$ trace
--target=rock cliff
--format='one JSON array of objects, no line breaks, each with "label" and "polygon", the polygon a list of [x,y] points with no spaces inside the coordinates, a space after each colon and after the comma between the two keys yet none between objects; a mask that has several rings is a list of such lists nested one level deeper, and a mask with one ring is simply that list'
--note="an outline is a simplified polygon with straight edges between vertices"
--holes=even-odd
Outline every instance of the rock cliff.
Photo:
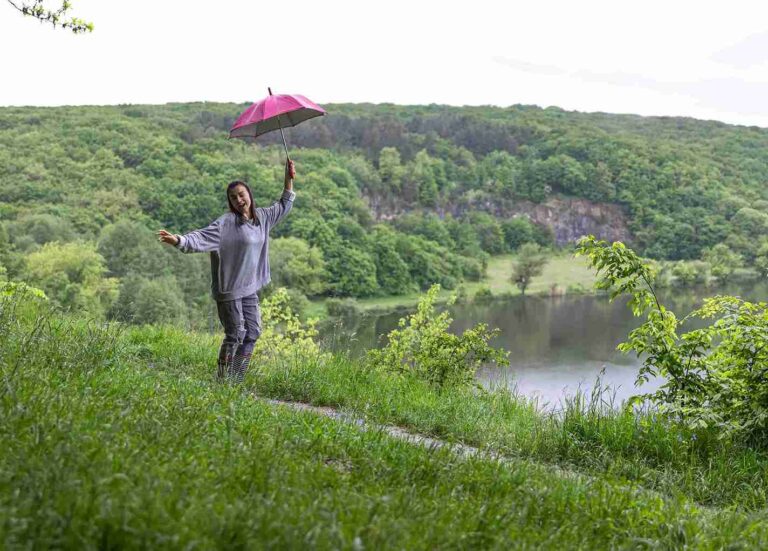
[{"label": "rock cliff", "polygon": [[[632,237],[627,225],[627,217],[621,206],[614,204],[593,202],[586,199],[555,196],[542,203],[536,203],[524,200],[518,201],[496,198],[492,200],[486,198],[473,200],[465,200],[460,203],[436,208],[431,210],[442,217],[448,214],[458,217],[468,211],[477,210],[489,213],[502,220],[521,216],[525,216],[535,223],[550,228],[558,245],[576,242],[583,235],[592,234],[601,239],[631,243]],[[392,201],[383,201],[377,198],[369,198],[369,204],[376,220],[390,220],[413,210],[430,210],[428,209],[412,209]]]}]

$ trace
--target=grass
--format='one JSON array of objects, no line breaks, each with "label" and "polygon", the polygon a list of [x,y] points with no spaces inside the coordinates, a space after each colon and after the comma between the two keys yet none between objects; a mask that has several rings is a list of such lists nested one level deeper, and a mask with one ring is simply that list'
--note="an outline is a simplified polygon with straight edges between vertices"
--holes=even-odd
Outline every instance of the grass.
[{"label": "grass", "polygon": [[[763,548],[768,541],[764,494],[765,460],[759,453],[702,437],[694,441],[667,425],[591,409],[588,404],[573,404],[560,419],[540,414],[531,404],[503,393],[485,394],[454,388],[439,393],[417,381],[374,372],[338,356],[327,362],[297,363],[286,353],[269,362],[257,362],[244,387],[219,386],[212,381],[217,339],[156,326],[125,330],[52,315],[44,306],[12,306],[0,300],[0,439],[0,548],[308,548],[329,549],[394,548],[702,548]],[[342,423],[265,404],[252,398],[251,390],[267,395],[339,406],[376,420],[391,422],[519,457],[506,465],[479,458],[463,460],[448,451],[424,449]],[[584,471],[592,478],[565,476],[549,468],[550,463]],[[722,510],[703,510],[695,501],[726,507]],[[645,490],[644,486],[665,491],[666,498]]]},{"label": "grass", "polygon": [[[534,279],[526,293],[531,294],[550,294],[554,286],[559,294],[574,292],[593,292],[595,277],[594,271],[588,268],[584,259],[575,257],[569,254],[559,254],[551,257],[545,267],[542,275]],[[520,295],[520,290],[510,281],[512,266],[516,256],[511,254],[491,257],[488,264],[486,277],[481,281],[463,283],[470,298],[481,288],[489,288],[493,295],[504,296]],[[388,311],[415,306],[423,294],[419,292],[402,295],[357,299],[357,304],[362,311]],[[327,317],[324,300],[311,301],[305,315],[321,319]],[[439,301],[446,301],[456,291],[452,290],[442,290],[439,296]]]}]

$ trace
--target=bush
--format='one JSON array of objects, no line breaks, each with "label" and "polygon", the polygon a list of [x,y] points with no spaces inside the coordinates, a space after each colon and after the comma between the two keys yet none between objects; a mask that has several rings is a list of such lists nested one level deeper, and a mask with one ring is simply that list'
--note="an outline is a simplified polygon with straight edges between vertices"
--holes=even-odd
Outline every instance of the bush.
[{"label": "bush", "polygon": [[[631,403],[648,400],[663,412],[679,420],[690,429],[715,429],[722,436],[736,436],[768,445],[768,378],[765,373],[768,362],[768,304],[747,302],[737,297],[722,296],[706,299],[703,306],[681,319],[659,302],[653,285],[654,273],[645,262],[619,242],[609,245],[590,236],[580,240],[578,252],[588,256],[591,264],[601,275],[596,287],[609,291],[612,299],[625,293],[631,296],[629,304],[636,316],[647,315],[646,322],[630,333],[628,341],[618,346],[624,352],[633,351],[645,358],[637,378],[640,384],[654,377],[661,377],[665,380],[656,392],[635,397]],[[710,325],[681,334],[676,331],[688,318],[715,319]]]},{"label": "bush", "polygon": [[488,286],[482,286],[475,291],[474,300],[479,302],[488,301],[493,299],[493,294],[491,290]]},{"label": "bush", "polygon": [[399,320],[398,328],[389,333],[387,346],[381,349],[368,351],[368,361],[372,367],[396,373],[415,376],[440,389],[448,385],[467,385],[472,383],[477,370],[482,364],[490,362],[502,366],[508,365],[507,353],[500,349],[491,348],[487,343],[498,334],[498,329],[489,331],[486,324],[479,324],[460,335],[455,335],[447,331],[453,320],[447,311],[436,315],[434,304],[441,286],[433,285],[420,301],[415,313]]},{"label": "bush", "polygon": [[325,304],[329,316],[342,318],[347,317],[354,317],[360,314],[361,310],[356,300],[351,298],[343,299],[330,298],[326,300]]},{"label": "bush", "polygon": [[289,354],[300,360],[309,360],[326,359],[326,354],[322,353],[315,339],[319,333],[315,327],[317,320],[311,319],[303,324],[297,314],[293,312],[290,306],[291,298],[286,288],[278,288],[267,298],[261,303],[262,323],[262,333],[255,346],[253,354],[257,357],[268,357],[272,359]]}]

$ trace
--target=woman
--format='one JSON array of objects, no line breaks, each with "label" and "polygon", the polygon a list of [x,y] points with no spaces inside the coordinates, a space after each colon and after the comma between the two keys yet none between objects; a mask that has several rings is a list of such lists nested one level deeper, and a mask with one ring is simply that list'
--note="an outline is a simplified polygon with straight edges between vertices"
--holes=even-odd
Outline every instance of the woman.
[{"label": "woman", "polygon": [[257,208],[254,204],[250,188],[245,182],[235,181],[229,184],[226,192],[230,211],[217,219],[207,227],[179,236],[160,229],[157,233],[160,241],[174,246],[183,252],[211,252],[212,295],[216,301],[219,318],[226,333],[219,352],[217,378],[221,381],[227,379],[242,382],[248,367],[255,342],[261,334],[261,316],[257,291],[270,282],[270,274],[268,253],[269,245],[269,232],[291,209],[295,195],[293,191],[294,163],[289,160],[286,164],[283,193],[279,201],[267,208]]}]

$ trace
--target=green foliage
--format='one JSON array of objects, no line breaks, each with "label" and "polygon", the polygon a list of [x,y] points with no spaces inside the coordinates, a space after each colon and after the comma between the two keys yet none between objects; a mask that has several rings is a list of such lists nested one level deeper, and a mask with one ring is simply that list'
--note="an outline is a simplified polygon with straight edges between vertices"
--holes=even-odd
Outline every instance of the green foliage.
[{"label": "green foliage", "polygon": [[295,289],[306,295],[313,296],[322,294],[328,286],[325,265],[321,250],[311,246],[305,241],[296,237],[274,238],[270,245],[270,264],[273,275],[272,279],[275,285]]},{"label": "green foliage", "polygon": [[677,261],[672,268],[671,274],[675,279],[675,284],[679,286],[686,286],[706,284],[709,280],[710,264],[700,261]]},{"label": "green foliage", "polygon": [[[548,247],[555,241],[548,227],[533,224],[522,216],[509,220],[514,204],[544,201],[556,194],[620,204],[639,251],[655,259],[692,260],[721,243],[756,269],[766,262],[758,250],[768,235],[768,193],[762,183],[768,180],[768,137],[759,130],[704,122],[574,113],[518,105],[505,109],[442,106],[334,105],[334,115],[290,130],[299,171],[295,209],[273,232],[273,239],[292,237],[304,240],[327,264],[323,278],[314,267],[309,282],[287,261],[284,282],[281,269],[273,269],[273,277],[307,295],[372,296],[426,289],[436,281],[447,287],[482,276],[487,255],[515,251],[526,242]],[[176,277],[189,313],[200,311],[207,293],[208,272],[205,260],[162,250],[149,233],[161,226],[177,234],[204,226],[227,209],[223,191],[229,180],[244,179],[251,185],[256,203],[267,207],[279,197],[281,177],[279,137],[266,135],[254,145],[224,138],[241,105],[200,103],[147,106],[32,108],[0,108],[0,262],[10,280],[23,277],[24,258],[45,243],[96,239],[112,276]],[[378,225],[395,230],[383,243],[372,237]],[[344,260],[349,249],[354,278],[345,273]],[[715,271],[727,279],[728,268]]]},{"label": "green foliage", "polygon": [[727,281],[733,273],[735,269],[743,265],[743,259],[739,254],[731,250],[727,245],[720,243],[709,249],[703,251],[702,259],[710,265],[712,275],[721,282]]},{"label": "green foliage", "polygon": [[478,237],[481,249],[492,255],[503,254],[507,250],[501,224],[494,217],[482,212],[475,212],[470,215],[466,222],[472,226]]},{"label": "green foliage", "polygon": [[121,281],[118,298],[112,307],[111,315],[116,319],[138,324],[183,324],[187,318],[187,309],[185,305],[184,296],[174,276],[167,276],[150,279],[140,275],[130,274]]},{"label": "green foliage", "polygon": [[297,313],[291,310],[289,304],[291,300],[288,291],[284,288],[278,288],[261,303],[262,325],[262,334],[256,342],[254,350],[254,357],[273,359],[284,357],[290,357],[297,361],[320,361],[327,358],[327,354],[323,353],[315,340],[318,334],[316,327],[316,320],[310,319],[304,324],[300,319]]},{"label": "green foliage", "polygon": [[405,294],[418,289],[412,278],[408,265],[398,252],[397,243],[398,237],[396,233],[386,226],[379,225],[374,228],[372,239],[377,281],[380,291],[385,294]]},{"label": "green foliage", "polygon": [[513,264],[511,279],[521,291],[523,296],[532,279],[542,274],[545,266],[548,260],[538,245],[534,243],[526,243],[520,247],[517,257]]},{"label": "green foliage", "polygon": [[402,187],[402,181],[404,174],[404,169],[401,163],[400,153],[397,149],[390,147],[385,147],[380,150],[378,168],[381,181],[389,189],[399,191]]},{"label": "green foliage", "polygon": [[760,246],[757,252],[756,258],[754,263],[760,274],[764,277],[768,277],[768,241],[764,241]]},{"label": "green foliage", "polygon": [[166,246],[161,245],[151,230],[141,223],[129,220],[121,220],[103,228],[99,236],[97,248],[99,253],[105,260],[110,275],[117,277],[122,277],[132,274],[139,274],[151,278],[160,276],[170,271],[170,265],[177,255]]},{"label": "green foliage", "polygon": [[47,300],[47,297],[44,291],[28,285],[22,282],[0,281],[0,294],[4,297],[17,297],[21,300],[31,297],[38,299]]},{"label": "green foliage", "polygon": [[370,254],[362,249],[344,241],[340,241],[327,248],[325,258],[327,268],[333,282],[331,289],[332,294],[340,296],[352,296],[365,297],[375,295],[378,289],[376,265]]},{"label": "green foliage", "polygon": [[[609,291],[611,299],[623,294],[630,294],[630,306],[636,316],[647,316],[646,321],[630,333],[628,341],[620,345],[619,349],[625,352],[633,351],[643,358],[643,365],[638,376],[638,384],[655,377],[662,377],[665,381],[656,392],[640,396],[635,401],[649,399],[664,412],[677,418],[691,429],[714,429],[724,436],[735,436],[768,444],[768,385],[765,368],[768,363],[768,305],[764,303],[751,303],[736,297],[718,296],[706,300],[703,306],[681,319],[658,302],[653,285],[654,273],[642,259],[621,243],[608,244],[589,235],[580,241],[577,253],[588,256],[590,264],[601,274],[597,287]],[[680,325],[691,318],[716,320],[708,326],[678,335]]]},{"label": "green foliage", "polygon": [[389,333],[385,348],[368,351],[368,362],[375,368],[418,377],[440,389],[447,386],[472,384],[477,368],[487,363],[494,363],[500,366],[508,365],[507,352],[489,347],[488,342],[497,334],[499,330],[488,330],[486,324],[479,324],[460,335],[454,335],[448,331],[452,319],[447,311],[437,314],[434,304],[441,286],[433,285],[420,301],[415,313],[399,320],[398,328]]},{"label": "green foliage", "polygon": [[31,249],[38,248],[31,245],[41,245],[53,241],[66,242],[74,240],[75,236],[75,231],[69,221],[48,213],[36,213],[22,216],[9,225],[10,233],[15,239],[19,239],[24,243],[24,237],[31,238],[26,241],[26,247]]},{"label": "green foliage", "polygon": [[420,236],[400,235],[397,241],[396,248],[398,255],[407,261],[412,280],[418,285],[419,289],[424,290],[429,288],[436,283],[446,288],[451,289],[455,288],[462,276],[462,269],[461,264],[456,257],[434,243]]},{"label": "green foliage", "polygon": [[76,242],[62,244],[54,242],[45,244],[41,249],[27,256],[26,276],[28,281],[44,290],[49,298],[59,305],[65,308],[86,313],[97,318],[103,318],[117,297],[118,291],[118,280],[104,277],[106,272],[104,259],[92,244]]},{"label": "green foliage", "polygon": [[60,26],[64,29],[69,29],[72,33],[77,34],[93,31],[94,27],[93,23],[87,22],[81,19],[74,17],[67,17],[68,13],[71,8],[71,4],[68,0],[64,0],[58,9],[51,9],[47,7],[45,0],[34,0],[30,1],[18,0],[8,0],[9,4],[26,16],[32,17],[42,22],[49,23],[54,27]]},{"label": "green foliage", "polygon": [[489,301],[493,299],[493,294],[491,290],[488,286],[481,286],[475,291],[474,300],[480,302]]}]

